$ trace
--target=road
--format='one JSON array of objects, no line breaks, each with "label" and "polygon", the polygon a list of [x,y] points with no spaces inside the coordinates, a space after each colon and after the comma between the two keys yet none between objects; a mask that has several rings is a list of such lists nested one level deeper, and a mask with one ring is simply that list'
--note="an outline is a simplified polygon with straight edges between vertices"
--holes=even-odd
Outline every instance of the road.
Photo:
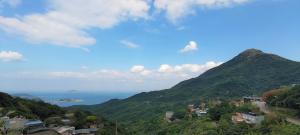
[{"label": "road", "polygon": [[[267,114],[271,112],[266,105],[266,102],[256,101],[254,102],[253,102],[258,108],[259,106],[260,111],[266,113]],[[291,123],[298,125],[300,125],[300,120],[295,118],[287,117],[286,120]]]}]

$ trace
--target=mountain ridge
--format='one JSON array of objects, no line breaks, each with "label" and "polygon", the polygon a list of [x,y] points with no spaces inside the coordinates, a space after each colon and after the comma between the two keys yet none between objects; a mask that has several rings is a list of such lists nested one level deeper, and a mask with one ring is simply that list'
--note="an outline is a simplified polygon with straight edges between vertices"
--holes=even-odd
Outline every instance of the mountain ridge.
[{"label": "mountain ridge", "polygon": [[169,89],[140,93],[126,99],[120,100],[111,100],[101,104],[89,106],[77,106],[77,107],[99,113],[110,119],[120,120],[127,124],[134,124],[138,121],[149,120],[153,118],[162,116],[165,111],[172,110],[184,113],[187,104],[199,102],[201,100],[207,100],[216,98],[221,99],[236,98],[247,95],[258,95],[268,90],[277,88],[283,85],[300,84],[300,63],[298,62],[286,59],[274,54],[265,53],[256,49],[248,49],[227,62],[222,64],[219,66],[209,70],[197,77],[186,80],[179,83]]}]

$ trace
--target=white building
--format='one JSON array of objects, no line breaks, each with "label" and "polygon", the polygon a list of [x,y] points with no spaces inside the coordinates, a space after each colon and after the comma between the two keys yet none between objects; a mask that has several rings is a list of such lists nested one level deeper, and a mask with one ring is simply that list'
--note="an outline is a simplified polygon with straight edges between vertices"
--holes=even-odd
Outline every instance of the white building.
[{"label": "white building", "polygon": [[53,129],[55,130],[61,135],[71,135],[75,134],[75,127],[63,126],[64,127],[60,127]]},{"label": "white building", "polygon": [[167,111],[165,115],[166,119],[170,119],[173,118],[174,112],[170,111]]},{"label": "white building", "polygon": [[203,116],[207,114],[208,108],[206,108],[203,110],[202,110],[198,108],[195,109],[195,114],[199,117]]},{"label": "white building", "polygon": [[255,113],[250,112],[248,113],[241,113],[242,117],[246,123],[251,124],[259,124],[264,120],[264,116],[255,114]]}]

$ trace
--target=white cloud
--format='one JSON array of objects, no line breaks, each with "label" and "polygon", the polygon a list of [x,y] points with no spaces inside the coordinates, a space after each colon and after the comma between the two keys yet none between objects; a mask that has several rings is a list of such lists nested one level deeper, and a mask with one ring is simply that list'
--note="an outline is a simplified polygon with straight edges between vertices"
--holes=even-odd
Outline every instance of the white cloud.
[{"label": "white cloud", "polygon": [[15,7],[19,6],[22,2],[22,0],[0,0],[0,7],[5,6],[3,5],[7,5],[11,7]]},{"label": "white cloud", "polygon": [[[14,17],[8,17],[0,16],[0,29],[10,33],[13,33],[23,37],[29,41],[40,43],[48,43],[67,47],[80,48],[87,51],[86,46],[93,45],[96,43],[96,38],[88,33],[92,28],[105,29],[111,28],[122,22],[130,20],[136,21],[142,19],[146,20],[150,18],[149,15],[152,10],[165,11],[167,17],[170,21],[175,22],[182,17],[195,13],[195,7],[209,8],[228,7],[233,5],[240,4],[250,1],[251,0],[87,0],[72,0],[72,2],[65,0],[49,0],[47,10],[45,13],[35,13]],[[7,4],[11,6],[16,6],[20,4],[22,0],[2,0],[0,5]],[[128,47],[137,48],[136,44],[129,42],[127,42]],[[179,30],[184,28],[182,26]]]},{"label": "white cloud", "polygon": [[54,71],[50,72],[44,71],[32,71],[14,72],[0,71],[0,84],[3,89],[16,89],[41,90],[39,89],[48,90],[52,90],[73,89],[95,91],[115,91],[126,90],[127,92],[130,90],[141,91],[158,90],[168,88],[173,86],[179,82],[184,80],[198,76],[209,69],[217,66],[222,63],[212,61],[201,64],[183,64],[175,65],[165,64],[170,67],[165,68],[164,72],[159,72],[159,70],[162,66],[156,67],[158,68],[148,69],[141,65],[137,65],[125,71],[113,69],[100,69],[96,70],[90,69],[83,70],[79,69],[74,71]]},{"label": "white cloud", "polygon": [[55,21],[50,19],[46,16],[40,15],[32,15],[28,16],[25,16],[25,17],[21,19],[0,17],[0,28],[1,28],[8,32],[17,34],[23,36],[28,40],[34,42],[48,42],[53,44],[71,47],[81,48],[83,46],[93,44],[96,42],[94,38],[88,36],[87,33],[63,23],[59,23]]},{"label": "white cloud", "polygon": [[112,79],[132,81],[148,79],[160,80],[164,78],[166,79],[170,79],[171,80],[175,78],[178,79],[186,79],[188,78],[197,76],[210,69],[220,65],[222,64],[222,62],[218,62],[210,61],[203,64],[184,64],[172,66],[168,64],[164,64],[160,65],[158,69],[147,69],[142,65],[135,65],[131,67],[129,71],[122,71],[110,69],[110,70],[105,69],[95,70],[96,71],[85,69],[87,70],[81,71],[67,71],[49,72],[51,73],[47,74],[53,77],[66,78],[88,79]]},{"label": "white cloud", "polygon": [[187,44],[184,48],[179,51],[181,53],[185,53],[198,50],[198,47],[196,42],[194,41],[190,41],[189,44]]},{"label": "white cloud", "polygon": [[140,46],[138,45],[137,44],[127,40],[121,40],[120,43],[129,48],[137,48]]},{"label": "white cloud", "polygon": [[133,66],[130,70],[131,72],[136,73],[143,72],[141,71],[145,70],[145,67],[141,65],[137,65]]},{"label": "white cloud", "polygon": [[136,65],[134,66],[129,70],[133,73],[136,73],[146,76],[151,74],[151,71],[146,69],[145,68],[144,66],[140,65]]},{"label": "white cloud", "polygon": [[242,4],[251,0],[155,0],[154,3],[154,7],[160,11],[164,11],[166,12],[166,16],[171,22],[176,23],[178,19],[190,14],[194,14],[196,12],[195,9],[196,8],[198,7],[203,8],[216,8],[227,7],[239,4]]},{"label": "white cloud", "polygon": [[23,59],[23,55],[21,53],[12,51],[0,51],[0,60],[6,62],[15,61],[19,61]]},{"label": "white cloud", "polygon": [[218,62],[210,61],[203,64],[186,64],[171,66],[167,64],[165,64],[161,65],[159,69],[158,68],[158,72],[162,73],[166,73],[183,74],[191,75],[194,74],[200,74],[210,69],[220,65],[222,64],[222,62]]},{"label": "white cloud", "polygon": [[13,18],[0,16],[0,28],[8,32],[14,33],[22,36],[26,38],[27,40],[35,42],[44,42],[69,47],[82,48],[83,46],[92,45],[96,43],[96,39],[88,34],[87,31],[91,28],[107,29],[112,27],[123,21],[129,20],[148,19],[148,11],[149,9],[148,0],[88,0],[90,1],[82,0],[72,0],[72,4],[70,4],[70,1],[60,0],[49,1],[50,4],[48,12],[43,14],[34,14],[26,15],[22,17]]},{"label": "white cloud", "polygon": [[164,64],[160,66],[158,70],[158,72],[165,73],[169,73],[173,72],[174,68],[173,70],[173,66],[172,68],[171,66],[167,64]]}]

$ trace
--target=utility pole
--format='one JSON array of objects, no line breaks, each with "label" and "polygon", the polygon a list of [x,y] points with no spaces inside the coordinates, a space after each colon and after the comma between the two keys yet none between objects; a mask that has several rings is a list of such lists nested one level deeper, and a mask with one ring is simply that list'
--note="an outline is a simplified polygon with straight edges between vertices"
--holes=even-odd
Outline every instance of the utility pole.
[{"label": "utility pole", "polygon": [[117,121],[116,119],[115,126],[115,135],[118,135],[117,125]]}]

